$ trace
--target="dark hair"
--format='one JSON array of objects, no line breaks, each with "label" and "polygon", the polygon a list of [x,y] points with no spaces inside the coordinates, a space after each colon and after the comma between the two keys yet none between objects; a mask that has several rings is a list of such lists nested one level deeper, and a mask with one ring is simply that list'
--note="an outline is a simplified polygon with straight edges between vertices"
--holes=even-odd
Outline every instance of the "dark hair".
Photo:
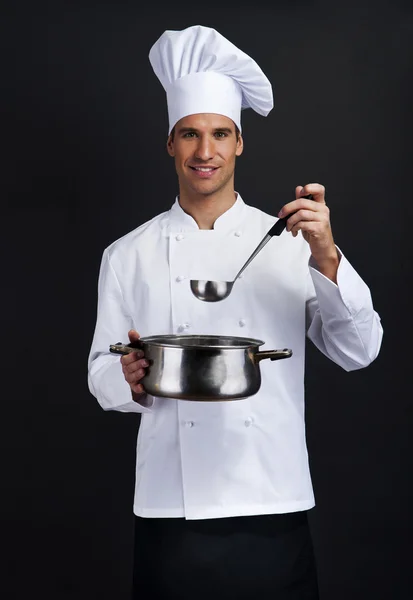
[{"label": "dark hair", "polygon": [[[170,132],[171,141],[174,141],[175,129],[175,125]],[[234,122],[236,134],[237,139],[238,139],[240,135],[240,131],[236,124]]]}]

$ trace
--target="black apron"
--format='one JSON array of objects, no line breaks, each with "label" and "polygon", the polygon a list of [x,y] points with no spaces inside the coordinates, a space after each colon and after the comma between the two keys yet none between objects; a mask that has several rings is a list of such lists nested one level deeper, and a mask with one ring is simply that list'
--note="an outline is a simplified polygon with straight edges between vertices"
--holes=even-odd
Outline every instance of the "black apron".
[{"label": "black apron", "polygon": [[132,600],[242,600],[246,599],[263,600],[318,600],[317,574],[306,511],[287,514],[198,520],[186,520],[182,518],[135,518],[134,570]]}]

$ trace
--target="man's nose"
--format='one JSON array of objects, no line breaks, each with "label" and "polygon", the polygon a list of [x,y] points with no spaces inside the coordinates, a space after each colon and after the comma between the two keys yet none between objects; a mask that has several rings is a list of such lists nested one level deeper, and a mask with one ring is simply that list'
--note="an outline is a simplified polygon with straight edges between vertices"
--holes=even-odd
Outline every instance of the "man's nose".
[{"label": "man's nose", "polygon": [[203,161],[207,161],[211,159],[215,155],[214,146],[214,142],[207,136],[201,136],[198,143],[195,154],[196,158]]}]

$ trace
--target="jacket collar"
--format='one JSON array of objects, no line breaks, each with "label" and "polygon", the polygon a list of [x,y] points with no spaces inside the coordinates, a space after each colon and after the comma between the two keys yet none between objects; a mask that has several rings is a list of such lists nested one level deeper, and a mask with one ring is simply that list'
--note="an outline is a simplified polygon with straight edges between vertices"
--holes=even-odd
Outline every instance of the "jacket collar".
[{"label": "jacket collar", "polygon": [[[215,221],[213,229],[224,233],[233,231],[241,222],[246,205],[242,199],[240,194],[236,192],[237,198],[233,205]],[[179,203],[179,199],[177,195],[174,203],[169,212],[169,228],[171,233],[182,232],[199,231],[199,227],[193,217],[188,214],[184,211]]]}]

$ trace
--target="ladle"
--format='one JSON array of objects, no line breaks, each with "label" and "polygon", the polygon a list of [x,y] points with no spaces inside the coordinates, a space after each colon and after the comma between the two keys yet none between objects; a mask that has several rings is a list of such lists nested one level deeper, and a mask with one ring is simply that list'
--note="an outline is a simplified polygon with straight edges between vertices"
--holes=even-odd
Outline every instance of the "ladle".
[{"label": "ladle", "polygon": [[[287,220],[295,213],[290,213],[287,217],[281,218],[275,223],[262,240],[238,273],[233,281],[194,280],[190,280],[190,287],[192,292],[199,300],[207,302],[214,302],[221,301],[228,297],[231,292],[235,282],[246,268],[273,236],[279,236],[285,228]],[[313,199],[311,194],[303,198]]]}]

